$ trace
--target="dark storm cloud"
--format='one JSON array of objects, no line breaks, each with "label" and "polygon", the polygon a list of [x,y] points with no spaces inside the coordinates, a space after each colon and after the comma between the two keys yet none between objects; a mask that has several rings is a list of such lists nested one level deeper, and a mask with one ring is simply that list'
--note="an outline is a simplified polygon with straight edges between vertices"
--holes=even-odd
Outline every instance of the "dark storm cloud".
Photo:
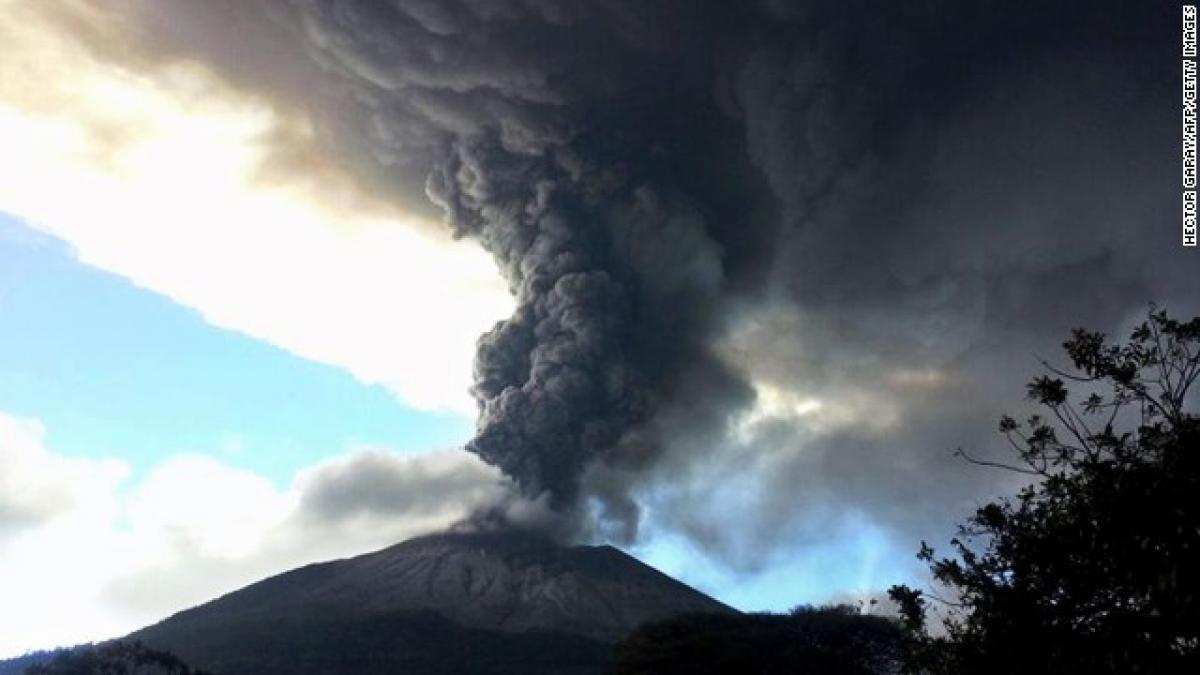
[{"label": "dark storm cloud", "polygon": [[[678,2],[532,0],[349,2],[183,3],[148,3],[136,9],[149,54],[201,59],[239,85],[309,111],[331,150],[385,195],[437,205],[453,229],[491,252],[517,301],[516,313],[480,338],[474,392],[480,406],[478,432],[467,448],[506,472],[529,500],[539,498],[601,536],[633,537],[647,504],[667,523],[718,549],[759,550],[786,537],[827,536],[828,514],[852,512],[908,537],[922,536],[1007,480],[947,459],[957,445],[989,451],[995,416],[1020,405],[1021,382],[1075,325],[1117,330],[1155,299],[1181,314],[1196,311],[1195,259],[1177,246],[1175,63],[1173,7],[1145,2],[1068,3]],[[724,485],[746,485],[740,509]]]}]

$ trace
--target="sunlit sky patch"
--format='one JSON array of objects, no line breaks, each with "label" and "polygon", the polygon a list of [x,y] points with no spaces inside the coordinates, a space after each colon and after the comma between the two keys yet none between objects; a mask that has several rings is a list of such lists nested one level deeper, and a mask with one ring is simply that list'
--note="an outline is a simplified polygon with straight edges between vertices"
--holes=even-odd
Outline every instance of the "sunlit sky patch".
[{"label": "sunlit sky patch", "polygon": [[200,314],[112,274],[80,264],[67,245],[0,214],[0,311],[5,325],[21,329],[0,331],[0,410],[43,421],[50,443],[59,453],[91,457],[120,456],[138,473],[175,452],[216,454],[232,465],[252,470],[282,486],[298,469],[350,446],[379,445],[410,453],[460,445],[471,434],[471,417],[454,412],[420,411],[404,405],[383,386],[364,384],[342,369],[299,358],[268,343],[206,323]]}]

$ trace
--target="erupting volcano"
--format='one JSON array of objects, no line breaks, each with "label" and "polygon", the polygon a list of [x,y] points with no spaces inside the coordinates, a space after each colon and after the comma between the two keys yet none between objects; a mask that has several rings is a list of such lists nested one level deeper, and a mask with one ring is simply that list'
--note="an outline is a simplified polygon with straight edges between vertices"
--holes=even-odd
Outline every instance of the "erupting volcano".
[{"label": "erupting volcano", "polygon": [[536,535],[508,532],[503,534],[445,533],[416,538],[374,553],[349,559],[307,566],[273,577],[174,616],[128,637],[176,654],[189,663],[225,675],[271,675],[275,673],[481,673],[604,672],[610,644],[644,623],[692,613],[735,612],[730,608],[609,546],[559,546]]}]

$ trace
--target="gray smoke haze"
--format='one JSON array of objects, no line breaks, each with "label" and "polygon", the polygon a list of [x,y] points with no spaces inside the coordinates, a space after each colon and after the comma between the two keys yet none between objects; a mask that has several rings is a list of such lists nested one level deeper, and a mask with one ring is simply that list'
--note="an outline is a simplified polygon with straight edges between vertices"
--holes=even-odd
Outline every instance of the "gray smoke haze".
[{"label": "gray smoke haze", "polygon": [[458,235],[476,240],[493,255],[517,302],[516,313],[481,336],[474,370],[479,429],[467,449],[504,471],[525,499],[547,505],[576,535],[634,540],[647,517],[746,567],[772,547],[835,536],[845,517],[864,519],[904,542],[932,535],[1007,480],[949,460],[955,446],[988,452],[996,416],[1020,408],[1021,383],[1075,325],[1121,330],[1154,299],[1181,316],[1197,310],[1196,259],[1177,245],[1175,6],[1142,2],[958,3],[449,0],[221,2],[121,2],[146,59],[199,59],[247,90],[311,113],[324,140],[380,194],[415,209],[437,208]]}]

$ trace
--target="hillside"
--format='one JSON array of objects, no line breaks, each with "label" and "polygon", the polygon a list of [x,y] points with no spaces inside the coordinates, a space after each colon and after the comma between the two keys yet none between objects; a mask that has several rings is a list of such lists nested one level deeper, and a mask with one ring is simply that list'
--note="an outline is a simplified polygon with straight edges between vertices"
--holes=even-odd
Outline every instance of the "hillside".
[{"label": "hillside", "polygon": [[611,644],[642,624],[685,613],[734,611],[728,607],[609,546],[564,547],[524,534],[452,534],[419,537],[364,556],[302,567],[249,586],[131,634],[129,638],[178,655],[188,663],[222,675],[289,673],[599,673],[607,669]]}]

